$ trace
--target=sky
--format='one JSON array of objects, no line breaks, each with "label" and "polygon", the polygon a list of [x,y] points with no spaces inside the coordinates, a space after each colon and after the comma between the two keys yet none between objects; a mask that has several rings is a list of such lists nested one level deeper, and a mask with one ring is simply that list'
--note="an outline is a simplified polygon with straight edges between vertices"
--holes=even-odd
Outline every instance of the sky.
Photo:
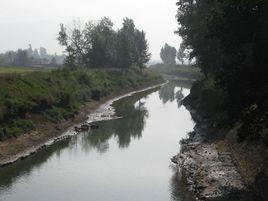
[{"label": "sky", "polygon": [[11,50],[16,50],[19,48],[28,48],[28,44],[32,44],[33,48],[46,47],[49,53],[56,53],[60,54],[64,51],[58,44],[56,40],[60,22],[70,26],[74,20],[78,20],[82,22],[86,22],[90,20],[98,20],[105,16],[109,17],[114,23],[114,28],[117,29],[121,27],[123,19],[126,17],[132,18],[135,22],[137,28],[146,32],[152,55],[152,60],[156,61],[160,60],[159,52],[162,46],[166,43],[175,47],[178,49],[181,40],[179,36],[174,33],[178,26],[175,17],[177,9],[175,4],[177,0],[0,0],[0,52]]}]

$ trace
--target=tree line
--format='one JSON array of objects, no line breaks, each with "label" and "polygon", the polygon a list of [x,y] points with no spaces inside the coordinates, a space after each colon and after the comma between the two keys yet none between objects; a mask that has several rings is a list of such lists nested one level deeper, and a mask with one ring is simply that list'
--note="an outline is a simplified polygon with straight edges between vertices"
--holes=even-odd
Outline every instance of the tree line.
[{"label": "tree line", "polygon": [[139,67],[140,69],[144,68],[146,63],[150,60],[151,54],[150,54],[145,32],[142,30],[137,29],[133,20],[128,18],[124,18],[122,27],[118,30],[113,29],[113,23],[109,18],[105,17],[96,23],[90,21],[83,25],[76,22],[72,28],[68,28],[63,24],[60,25],[60,29],[58,37],[59,44],[64,47],[67,55],[65,61],[65,66],[72,69],[77,68],[117,68],[126,69],[132,67]]},{"label": "tree line", "polygon": [[33,67],[50,66],[54,67],[62,64],[64,59],[64,55],[50,54],[48,54],[46,48],[42,47],[40,47],[39,51],[35,48],[34,50],[30,44],[28,49],[19,49],[16,51],[8,51],[4,53],[0,54],[0,65],[5,66],[14,66]]},{"label": "tree line", "polygon": [[177,32],[183,39],[183,47],[190,52],[190,57],[195,59],[198,65],[204,73],[207,79],[213,80],[216,92],[221,92],[220,106],[221,110],[227,112],[226,117],[229,121],[229,126],[233,125],[236,121],[242,123],[240,137],[243,138],[250,136],[254,138],[268,134],[262,134],[267,127],[268,119],[268,99],[268,74],[267,67],[268,59],[267,55],[268,49],[268,3],[264,0],[196,0],[179,0],[177,3],[178,8],[177,19],[179,24],[179,28]]}]

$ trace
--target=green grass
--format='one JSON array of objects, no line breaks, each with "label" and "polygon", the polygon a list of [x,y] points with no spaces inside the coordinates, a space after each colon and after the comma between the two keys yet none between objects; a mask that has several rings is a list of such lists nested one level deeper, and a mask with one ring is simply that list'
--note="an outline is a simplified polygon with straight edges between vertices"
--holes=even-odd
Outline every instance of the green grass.
[{"label": "green grass", "polygon": [[126,71],[114,71],[96,70],[92,71],[79,69],[74,71],[66,70],[56,70],[49,72],[27,72],[26,74],[12,73],[7,73],[0,77],[0,140],[4,140],[11,137],[15,137],[26,132],[35,127],[34,121],[31,117],[37,114],[42,116],[44,120],[50,121],[56,123],[66,119],[72,118],[85,103],[94,100],[98,100],[109,95],[117,93],[125,89],[135,88],[139,86],[159,82],[162,78],[158,75],[148,71],[140,72],[139,70],[133,69]]},{"label": "green grass", "polygon": [[0,66],[0,74],[8,74],[13,73],[24,74],[26,73],[38,71],[43,72],[48,72],[56,68],[47,68],[39,67],[41,68],[35,67],[5,67]]}]

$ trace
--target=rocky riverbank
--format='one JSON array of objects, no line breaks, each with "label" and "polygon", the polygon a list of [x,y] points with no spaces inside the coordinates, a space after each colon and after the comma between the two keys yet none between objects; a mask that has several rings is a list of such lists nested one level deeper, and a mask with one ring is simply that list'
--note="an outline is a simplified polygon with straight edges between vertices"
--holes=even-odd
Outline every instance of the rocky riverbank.
[{"label": "rocky riverbank", "polygon": [[[186,176],[189,189],[191,191],[195,194],[198,200],[224,200],[230,197],[234,197],[237,192],[246,190],[246,187],[239,173],[236,168],[235,164],[231,157],[230,153],[226,152],[223,153],[218,151],[216,143],[210,143],[204,142],[200,140],[196,140],[193,135],[191,138],[183,142],[182,143],[182,148],[181,153],[176,156],[176,158],[180,172]],[[194,135],[199,135],[197,134],[191,134]]]},{"label": "rocky riverbank", "polygon": [[196,117],[194,118],[199,120],[193,132],[189,133],[189,138],[181,141],[181,150],[179,154],[173,157],[172,161],[177,164],[178,172],[186,178],[187,188],[196,196],[196,200],[209,201],[231,200],[234,201],[251,200],[248,189],[236,165],[236,161],[233,158],[231,153],[227,151],[222,151],[218,146],[218,141],[214,139],[207,139],[207,132],[213,132],[206,125],[206,120],[200,121],[201,117],[197,117],[196,112],[192,111],[190,112]]}]

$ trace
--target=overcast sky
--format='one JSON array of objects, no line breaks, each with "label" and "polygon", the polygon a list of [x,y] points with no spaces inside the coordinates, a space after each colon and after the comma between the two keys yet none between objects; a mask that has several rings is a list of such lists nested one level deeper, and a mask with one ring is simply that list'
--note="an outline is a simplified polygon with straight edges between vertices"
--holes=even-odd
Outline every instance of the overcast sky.
[{"label": "overcast sky", "polygon": [[175,18],[176,12],[176,0],[0,0],[0,52],[11,50],[15,50],[19,48],[27,48],[28,44],[32,44],[33,48],[46,47],[49,53],[61,53],[62,49],[57,43],[56,38],[60,23],[71,24],[74,19],[78,19],[84,22],[91,20],[97,20],[105,16],[110,17],[114,23],[116,29],[120,27],[125,16],[134,19],[137,27],[145,31],[149,42],[153,60],[159,60],[159,54],[161,46],[166,42],[178,49],[180,42],[180,38],[173,33],[177,28],[177,23]]}]

